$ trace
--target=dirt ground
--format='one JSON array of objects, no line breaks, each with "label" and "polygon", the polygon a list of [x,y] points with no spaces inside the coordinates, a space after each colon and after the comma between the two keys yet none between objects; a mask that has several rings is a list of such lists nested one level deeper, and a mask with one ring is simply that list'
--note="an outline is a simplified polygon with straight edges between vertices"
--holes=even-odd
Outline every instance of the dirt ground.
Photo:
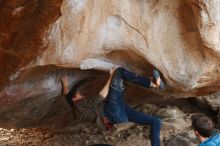
[{"label": "dirt ground", "polygon": [[[103,131],[93,126],[89,125],[84,125],[80,128],[76,129],[71,129],[59,131],[53,131],[46,129],[33,128],[31,129],[0,129],[0,145],[3,146],[41,146],[89,146],[95,144],[108,144],[118,146],[150,146],[150,140],[149,135],[150,133],[148,125],[139,125],[132,123],[127,123],[125,124],[119,124],[115,125],[111,131]],[[193,133],[193,131],[190,131],[189,116],[176,107],[171,107],[169,106],[165,108],[159,108],[156,106],[151,104],[147,104],[138,107],[138,110],[144,112],[148,114],[155,114],[161,117],[163,122],[161,133],[161,140],[162,146],[175,146],[180,142],[183,144],[180,146],[193,146],[197,144],[196,138]]]},{"label": "dirt ground", "polygon": [[0,141],[2,146],[10,145],[11,146],[35,145],[56,146],[85,146],[89,145],[102,143],[103,144],[108,144],[122,146],[132,146],[136,145],[137,146],[150,145],[149,140],[149,130],[147,126],[141,126],[130,123],[125,126],[120,126],[124,128],[117,127],[117,131],[115,127],[112,131],[106,132],[101,131],[93,127],[88,128],[84,128],[80,130],[74,131],[56,132],[44,129],[0,129]]}]

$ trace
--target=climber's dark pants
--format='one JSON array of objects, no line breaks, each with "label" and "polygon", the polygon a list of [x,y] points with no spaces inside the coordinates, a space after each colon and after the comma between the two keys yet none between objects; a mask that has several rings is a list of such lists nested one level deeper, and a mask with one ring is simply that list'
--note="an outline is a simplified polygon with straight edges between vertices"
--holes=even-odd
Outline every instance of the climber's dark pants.
[{"label": "climber's dark pants", "polygon": [[150,125],[150,131],[151,145],[154,146],[160,146],[160,134],[161,122],[160,118],[159,118],[155,116],[145,115],[144,113],[138,112],[128,106],[125,102],[123,98],[124,94],[124,82],[125,80],[145,87],[150,87],[151,80],[150,79],[145,77],[139,76],[122,68],[117,68],[113,77],[108,95],[105,102],[104,109],[104,116],[112,123],[116,123],[129,122],[127,121],[134,122],[140,124],[146,124]]}]

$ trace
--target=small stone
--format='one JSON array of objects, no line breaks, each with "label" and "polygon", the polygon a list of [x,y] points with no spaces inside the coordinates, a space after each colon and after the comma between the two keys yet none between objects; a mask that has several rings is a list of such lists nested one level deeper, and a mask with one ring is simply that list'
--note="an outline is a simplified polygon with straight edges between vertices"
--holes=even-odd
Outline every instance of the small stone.
[{"label": "small stone", "polygon": [[139,137],[143,137],[143,133],[141,131],[138,135]]}]

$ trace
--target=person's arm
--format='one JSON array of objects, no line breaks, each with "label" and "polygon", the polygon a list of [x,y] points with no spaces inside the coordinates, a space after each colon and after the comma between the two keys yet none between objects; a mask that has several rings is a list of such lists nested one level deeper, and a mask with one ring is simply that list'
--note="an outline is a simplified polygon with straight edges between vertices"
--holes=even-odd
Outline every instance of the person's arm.
[{"label": "person's arm", "polygon": [[67,95],[69,91],[68,88],[68,79],[67,75],[63,75],[62,77],[61,75],[60,81],[61,79],[62,87],[62,94]]},{"label": "person's arm", "polygon": [[112,78],[116,69],[114,66],[112,69],[111,67],[111,70],[109,72],[109,77],[103,88],[101,89],[99,93],[102,97],[106,98],[108,94],[110,85],[111,83]]}]

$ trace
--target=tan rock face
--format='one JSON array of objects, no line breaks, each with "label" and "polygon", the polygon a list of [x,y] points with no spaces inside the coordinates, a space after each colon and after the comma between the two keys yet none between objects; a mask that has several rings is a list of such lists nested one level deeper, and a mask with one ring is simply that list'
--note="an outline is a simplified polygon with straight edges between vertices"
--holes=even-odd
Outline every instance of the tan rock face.
[{"label": "tan rock face", "polygon": [[220,14],[219,10],[220,2],[217,0],[211,2],[205,1],[183,1],[179,0],[171,1],[167,0],[163,1],[158,1],[154,0],[148,1],[125,1],[121,2],[113,0],[103,0],[98,2],[95,0],[90,1],[82,0],[80,1],[63,1],[61,9],[62,15],[53,26],[49,36],[51,40],[49,45],[40,58],[36,61],[34,65],[39,65],[56,64],[59,62],[61,66],[91,68],[106,69],[106,64],[103,62],[110,62],[124,66],[141,73],[150,71],[150,67],[154,66],[160,70],[164,76],[169,86],[184,91],[191,92],[191,94],[203,94],[219,90],[220,68],[219,64],[220,38],[219,22],[220,18]]},{"label": "tan rock face", "polygon": [[[4,69],[1,74],[1,82],[4,83],[8,78],[10,74],[13,80],[13,75],[16,71],[40,65],[54,64],[69,67],[73,67],[107,69],[105,62],[111,62],[131,69],[141,73],[150,71],[150,67],[154,66],[160,70],[164,76],[169,86],[185,91],[191,92],[197,88],[207,88],[212,87],[214,91],[219,89],[219,68],[220,22],[219,1],[215,0],[211,2],[200,0],[201,1],[187,0],[185,2],[180,0],[170,1],[158,1],[154,0],[148,1],[126,1],[120,2],[112,0],[111,1],[103,0],[99,2],[95,0],[90,1],[82,0],[64,0],[61,7],[62,14],[59,18],[60,1],[52,2],[47,1],[43,2],[34,1],[30,3],[21,1],[13,2],[2,2],[2,13],[4,14],[1,19],[6,21],[1,25],[1,62]],[[44,8],[50,9],[45,12]]]},{"label": "tan rock face", "polygon": [[220,6],[219,8],[220,2],[217,0],[210,1],[200,0],[187,0],[188,2],[191,6],[193,10],[196,20],[199,30],[200,35],[203,42],[205,46],[214,51],[219,55],[220,43],[220,28],[219,30],[220,22]]},{"label": "tan rock face", "polygon": [[[37,0],[30,1],[22,0],[8,1],[4,0],[0,2],[1,21],[0,26],[0,64],[3,68],[0,71],[0,95],[1,105],[13,104],[15,103],[19,105],[23,100],[31,98],[36,103],[43,103],[40,101],[35,101],[36,97],[45,97],[46,102],[60,95],[61,87],[55,84],[60,84],[59,79],[60,74],[51,76],[50,64],[58,66],[55,70],[65,70],[63,67],[80,68],[84,71],[74,73],[77,75],[87,73],[86,69],[108,70],[114,64],[124,67],[143,75],[151,75],[152,68],[155,67],[162,73],[167,86],[165,91],[157,93],[182,97],[186,97],[206,94],[216,92],[220,90],[220,13],[220,0],[207,1],[203,0],[140,0],[125,0],[121,1],[115,0],[48,0],[41,1]],[[39,88],[50,76],[53,81],[40,88]],[[71,76],[72,80],[71,84],[81,78]],[[38,66],[41,66],[37,73],[33,73]],[[39,107],[39,113],[44,113],[43,108]],[[34,78],[34,84],[27,84]],[[4,108],[4,112],[9,108]],[[60,92],[53,92],[55,90]]]}]

